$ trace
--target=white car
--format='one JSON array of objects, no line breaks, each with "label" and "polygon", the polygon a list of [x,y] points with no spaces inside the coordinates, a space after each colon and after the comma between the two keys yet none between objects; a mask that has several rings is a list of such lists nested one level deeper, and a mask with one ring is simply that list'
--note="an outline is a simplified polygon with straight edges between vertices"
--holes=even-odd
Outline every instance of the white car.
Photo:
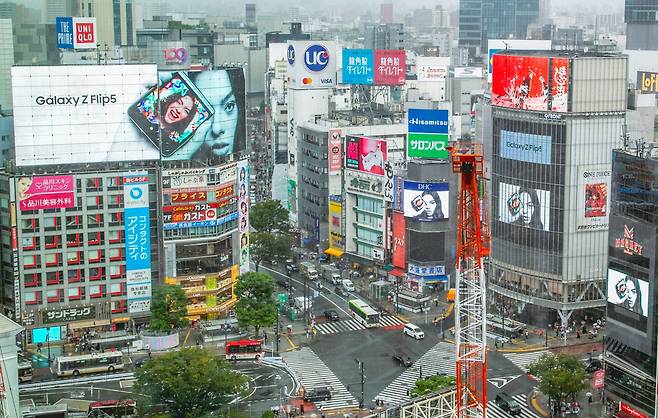
[{"label": "white car", "polygon": [[403,333],[417,340],[424,339],[424,333],[422,329],[421,329],[417,326],[411,323],[406,323],[403,329]]}]

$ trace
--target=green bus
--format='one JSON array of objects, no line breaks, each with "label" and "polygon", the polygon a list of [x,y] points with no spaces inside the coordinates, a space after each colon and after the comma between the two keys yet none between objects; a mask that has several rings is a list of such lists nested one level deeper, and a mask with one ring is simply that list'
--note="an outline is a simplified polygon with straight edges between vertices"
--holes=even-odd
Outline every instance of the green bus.
[{"label": "green bus", "polygon": [[349,308],[352,313],[354,318],[359,322],[363,324],[367,328],[379,327],[380,313],[374,309],[369,305],[363,301],[359,299],[353,299],[349,301]]}]

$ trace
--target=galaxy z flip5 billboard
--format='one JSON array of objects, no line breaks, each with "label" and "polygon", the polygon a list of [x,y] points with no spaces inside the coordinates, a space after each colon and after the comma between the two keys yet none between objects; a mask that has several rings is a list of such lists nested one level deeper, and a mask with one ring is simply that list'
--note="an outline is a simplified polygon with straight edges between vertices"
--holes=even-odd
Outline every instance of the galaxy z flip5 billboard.
[{"label": "galaxy z flip5 billboard", "polygon": [[24,166],[123,161],[208,159],[227,156],[245,150],[245,84],[243,70],[239,68],[197,72],[158,72],[155,65],[78,65],[74,66],[19,66],[11,68],[14,115],[16,165]]}]

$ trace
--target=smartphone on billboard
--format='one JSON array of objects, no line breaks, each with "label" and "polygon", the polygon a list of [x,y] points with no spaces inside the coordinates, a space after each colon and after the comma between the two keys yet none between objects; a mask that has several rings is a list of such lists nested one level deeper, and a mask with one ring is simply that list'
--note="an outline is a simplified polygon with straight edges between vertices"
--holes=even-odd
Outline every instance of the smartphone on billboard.
[{"label": "smartphone on billboard", "polygon": [[518,192],[514,192],[507,200],[507,207],[511,215],[514,217],[518,215],[520,211],[521,202],[519,193]]},{"label": "smartphone on billboard", "polygon": [[213,116],[214,110],[208,101],[185,73],[176,72],[169,81],[163,83],[158,89],[157,85],[151,89],[128,109],[128,115],[138,128],[161,152],[162,156],[169,157],[182,147],[193,137],[197,130]]},{"label": "smartphone on billboard", "polygon": [[411,204],[412,208],[417,212],[423,211],[424,203],[421,193],[414,198],[412,199]]}]

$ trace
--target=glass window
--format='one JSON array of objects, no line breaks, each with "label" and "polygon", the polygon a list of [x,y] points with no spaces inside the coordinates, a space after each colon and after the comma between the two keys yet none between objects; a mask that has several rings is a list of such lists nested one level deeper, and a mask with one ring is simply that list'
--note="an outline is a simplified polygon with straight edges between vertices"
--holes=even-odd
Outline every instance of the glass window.
[{"label": "glass window", "polygon": [[121,283],[112,283],[110,286],[110,292],[113,294],[121,294],[122,290],[122,288]]}]

